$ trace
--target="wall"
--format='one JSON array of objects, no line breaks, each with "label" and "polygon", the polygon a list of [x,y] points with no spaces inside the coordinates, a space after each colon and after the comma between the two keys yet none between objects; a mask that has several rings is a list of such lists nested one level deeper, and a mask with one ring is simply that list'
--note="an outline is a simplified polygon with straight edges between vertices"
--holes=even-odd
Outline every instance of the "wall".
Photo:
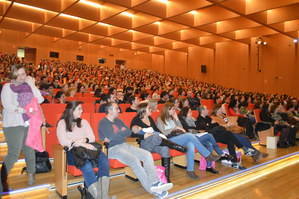
[{"label": "wall", "polygon": [[[268,41],[268,46],[262,46],[260,50],[260,60],[261,72],[257,72],[257,48],[255,44],[255,37],[251,41],[251,45],[248,45],[236,42],[227,42],[217,43],[215,49],[211,49],[199,47],[189,47],[188,53],[166,50],[165,55],[149,54],[109,47],[102,47],[98,45],[89,44],[66,40],[62,40],[54,41],[54,38],[38,35],[32,35],[24,40],[26,34],[21,32],[6,30],[1,30],[0,37],[0,51],[11,53],[16,53],[18,47],[26,47],[37,48],[36,59],[37,61],[43,58],[48,58],[50,50],[56,51],[60,52],[60,60],[65,61],[75,61],[77,55],[84,55],[84,62],[90,64],[97,64],[98,58],[103,57],[107,59],[106,65],[113,68],[115,59],[122,59],[127,60],[127,66],[134,68],[144,68],[153,70],[158,72],[200,80],[200,81],[211,82],[225,86],[247,91],[263,92],[270,93],[284,93],[299,97],[299,89],[297,88],[299,84],[299,55],[298,44],[295,45],[291,39],[285,36],[279,34],[270,36],[263,38]],[[207,74],[200,73],[200,64],[207,64]]]}]

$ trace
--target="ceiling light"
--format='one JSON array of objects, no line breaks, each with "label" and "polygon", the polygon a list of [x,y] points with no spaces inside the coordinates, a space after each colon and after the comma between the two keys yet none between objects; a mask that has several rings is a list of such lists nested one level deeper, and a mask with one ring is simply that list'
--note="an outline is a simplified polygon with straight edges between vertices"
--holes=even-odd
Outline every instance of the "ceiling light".
[{"label": "ceiling light", "polygon": [[263,45],[267,45],[267,42],[265,41],[264,40]]},{"label": "ceiling light", "polygon": [[298,43],[299,39],[294,39],[293,41],[294,43]]},{"label": "ceiling light", "polygon": [[168,3],[168,0],[157,0],[160,2],[166,4]]},{"label": "ceiling light", "polygon": [[133,17],[134,15],[132,13],[126,12],[122,12],[121,14],[129,17]]},{"label": "ceiling light", "polygon": [[79,17],[74,16],[62,13],[60,13],[60,16],[66,17],[74,19],[79,19]]},{"label": "ceiling light", "polygon": [[97,23],[100,25],[104,26],[108,26],[110,25],[105,23],[99,22]]},{"label": "ceiling light", "polygon": [[128,32],[134,32],[134,30],[128,30]]},{"label": "ceiling light", "polygon": [[15,2],[14,3],[14,4],[19,6],[31,9],[42,11],[48,11],[48,10],[36,7],[28,5]]},{"label": "ceiling light", "polygon": [[189,12],[190,14],[195,15],[198,13],[197,11],[193,10]]},{"label": "ceiling light", "polygon": [[80,0],[81,3],[95,7],[99,8],[103,6],[99,4],[94,2],[84,0]]},{"label": "ceiling light", "polygon": [[161,22],[159,21],[157,21],[152,24],[159,25],[160,25]]}]

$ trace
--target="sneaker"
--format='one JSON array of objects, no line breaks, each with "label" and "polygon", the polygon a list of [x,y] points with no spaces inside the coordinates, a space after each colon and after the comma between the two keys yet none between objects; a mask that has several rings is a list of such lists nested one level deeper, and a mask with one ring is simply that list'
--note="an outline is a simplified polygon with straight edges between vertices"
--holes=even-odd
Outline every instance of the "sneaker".
[{"label": "sneaker", "polygon": [[174,186],[173,185],[172,183],[167,183],[157,182],[153,184],[152,183],[151,189],[150,187],[151,192],[157,193],[169,190],[170,189]]},{"label": "sneaker", "polygon": [[221,161],[224,160],[229,160],[227,161],[232,160],[233,160],[233,157],[232,156],[228,154],[223,154],[225,155],[221,156],[219,160]]},{"label": "sneaker", "polygon": [[196,175],[194,171],[187,171],[187,174],[189,178],[194,179],[194,180],[199,178],[200,177]]},{"label": "sneaker", "polygon": [[245,170],[247,168],[242,166],[238,163],[236,162],[233,162],[232,165],[233,168],[241,170]]},{"label": "sneaker", "polygon": [[152,193],[154,194],[156,199],[163,199],[167,197],[168,195],[168,191],[164,191],[160,193]]},{"label": "sneaker", "polygon": [[253,148],[248,148],[248,149],[244,151],[245,155],[248,156],[254,156],[256,154],[256,150],[252,149]]}]

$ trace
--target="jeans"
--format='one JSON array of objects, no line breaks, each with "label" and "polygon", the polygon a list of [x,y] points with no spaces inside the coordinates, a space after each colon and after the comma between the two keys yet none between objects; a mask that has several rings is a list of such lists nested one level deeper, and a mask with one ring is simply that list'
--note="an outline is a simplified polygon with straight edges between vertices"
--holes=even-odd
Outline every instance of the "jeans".
[{"label": "jeans", "polygon": [[234,134],[234,135],[244,147],[251,148],[255,150],[256,150],[252,145],[248,137],[247,136],[243,136],[238,134]]},{"label": "jeans", "polygon": [[[98,159],[98,171],[96,175],[94,171],[93,170],[93,164],[88,160],[80,169],[83,175],[85,183],[86,186],[88,187],[94,183],[97,182],[98,178],[100,178],[104,176],[109,176],[109,162],[107,156],[102,152],[100,152]],[[74,165],[74,162],[73,155],[71,152],[67,152],[67,155],[68,165]]]},{"label": "jeans", "polygon": [[205,157],[209,156],[211,153],[196,137],[196,136],[190,133],[186,133],[184,134],[183,134],[169,138],[169,140],[177,144],[187,147],[188,151],[187,152],[187,171],[194,171],[194,165],[195,147],[199,152],[199,153],[203,155]]},{"label": "jeans", "polygon": [[[157,175],[156,170],[152,156],[150,152],[145,150],[141,148],[136,147],[126,143],[122,143],[114,146],[108,149],[108,155],[110,159],[116,159],[125,164],[129,166],[137,177],[144,188],[147,192],[152,193],[150,189],[153,183],[158,182],[159,180]],[[143,167],[141,163],[141,162],[143,162]]]},{"label": "jeans", "polygon": [[[200,136],[196,136],[199,141],[200,141],[211,153],[214,149],[218,155],[222,155],[223,153],[223,152],[219,147],[214,138],[211,134],[206,133],[206,134]],[[207,163],[207,167],[210,168],[212,167],[212,162],[210,161],[206,161]]]},{"label": "jeans", "polygon": [[196,136],[199,141],[200,141],[211,153],[214,149],[218,155],[222,155],[223,153],[223,151],[221,150],[216,142],[215,137],[214,139],[213,135],[206,133],[208,134],[205,134],[201,136]]}]

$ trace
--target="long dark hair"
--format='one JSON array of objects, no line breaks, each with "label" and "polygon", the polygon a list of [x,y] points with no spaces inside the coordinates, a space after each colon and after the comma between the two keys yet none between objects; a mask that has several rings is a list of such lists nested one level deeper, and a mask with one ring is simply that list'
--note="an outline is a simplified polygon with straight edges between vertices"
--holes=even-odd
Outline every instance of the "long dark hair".
[{"label": "long dark hair", "polygon": [[174,104],[170,102],[166,102],[161,112],[160,117],[160,118],[165,125],[166,123],[166,121],[170,119],[174,119],[173,118],[169,113],[169,112],[174,106]]},{"label": "long dark hair", "polygon": [[184,118],[188,116],[187,115],[190,109],[190,107],[186,106],[188,107],[183,107],[180,112],[179,114],[179,118],[180,117]]},{"label": "long dark hair", "polygon": [[74,119],[73,113],[77,106],[81,104],[83,104],[83,102],[79,101],[69,101],[71,102],[67,102],[67,105],[60,119],[60,120],[64,120],[66,125],[66,130],[70,132],[72,132],[73,125],[73,122],[75,122],[77,127],[81,128],[81,123],[82,119],[80,118]]},{"label": "long dark hair", "polygon": [[146,102],[142,102],[144,103],[140,103],[137,108],[137,117],[141,119],[143,119],[145,115],[146,111],[146,108],[150,105]]}]

